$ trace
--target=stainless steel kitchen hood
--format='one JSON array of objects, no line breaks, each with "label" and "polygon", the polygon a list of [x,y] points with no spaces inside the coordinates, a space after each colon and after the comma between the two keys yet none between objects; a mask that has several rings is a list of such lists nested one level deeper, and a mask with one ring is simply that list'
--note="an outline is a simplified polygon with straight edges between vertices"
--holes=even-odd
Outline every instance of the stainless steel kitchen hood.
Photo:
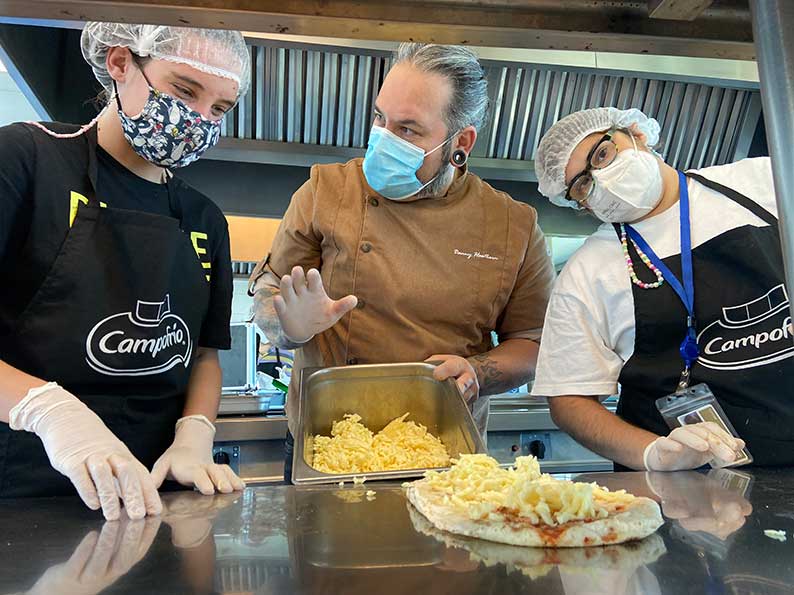
[{"label": "stainless steel kitchen hood", "polygon": [[[696,168],[729,162],[746,156],[761,113],[758,85],[755,81],[706,78],[700,70],[695,77],[685,71],[676,75],[618,70],[614,61],[605,69],[484,59],[491,98],[489,120],[477,141],[471,165],[482,176],[499,179],[534,180],[533,161],[539,140],[553,123],[570,112],[594,106],[636,107],[657,118],[662,126],[662,145],[658,148],[669,164],[682,169]],[[373,105],[382,81],[391,66],[391,52],[383,49],[288,43],[278,39],[250,39],[253,75],[252,89],[225,121],[223,141],[207,157],[216,159],[294,165],[341,161],[363,154],[371,124]]]}]

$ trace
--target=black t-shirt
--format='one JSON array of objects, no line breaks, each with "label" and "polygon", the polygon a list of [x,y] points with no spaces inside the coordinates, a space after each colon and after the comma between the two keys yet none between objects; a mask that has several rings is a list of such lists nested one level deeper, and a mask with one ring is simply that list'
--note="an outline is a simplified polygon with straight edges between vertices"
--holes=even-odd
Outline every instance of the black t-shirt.
[{"label": "black t-shirt", "polygon": [[[33,210],[45,206],[31,204],[37,194],[33,191],[37,184],[60,184],[60,164],[54,164],[46,180],[35,174],[34,163],[44,143],[62,143],[61,147],[66,153],[86,151],[85,142],[80,139],[56,139],[29,125],[13,124],[0,129],[0,303],[3,311],[0,320],[0,336],[9,330],[8,323],[21,313],[47,275],[61,245],[69,231],[69,217],[62,215],[69,210],[69,196],[63,195],[66,205],[46,205],[59,215],[52,217],[45,241],[29,242],[28,237],[31,232]],[[111,208],[131,210],[178,218],[171,205],[177,205],[182,215],[182,229],[191,235],[198,258],[205,267],[210,282],[210,302],[198,341],[199,346],[227,350],[231,343],[229,326],[233,285],[227,222],[220,209],[208,198],[178,178],[173,179],[171,186],[176,195],[170,198],[165,184],[152,183],[132,173],[101,148],[97,146],[97,198]],[[47,124],[49,128],[60,132],[75,129],[63,124]],[[18,268],[24,261],[27,271],[19,275]],[[39,254],[24,254],[32,250]]]},{"label": "black t-shirt", "polygon": [[149,181],[136,175],[123,166],[101,147],[97,146],[97,196],[111,207],[116,208],[139,211],[171,217],[178,217],[177,213],[172,212],[166,185]]}]

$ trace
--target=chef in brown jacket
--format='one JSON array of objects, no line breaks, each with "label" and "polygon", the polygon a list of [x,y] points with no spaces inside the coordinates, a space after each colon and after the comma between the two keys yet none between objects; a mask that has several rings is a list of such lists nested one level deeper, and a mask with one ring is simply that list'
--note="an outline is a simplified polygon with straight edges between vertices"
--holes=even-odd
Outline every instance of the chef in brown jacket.
[{"label": "chef in brown jacket", "polygon": [[[310,178],[293,196],[268,256],[255,268],[248,291],[254,296],[253,318],[274,346],[296,349],[292,391],[301,367],[440,360],[434,376],[440,380],[453,377],[471,406],[480,433],[486,433],[488,397],[522,384],[533,378],[543,321],[554,273],[534,209],[491,187],[465,167],[487,113],[487,80],[475,54],[463,47],[403,43],[377,97],[366,157],[342,164],[314,165]],[[290,429],[295,429],[297,398],[286,400]],[[288,434],[286,478],[290,477],[292,439]],[[496,331],[500,344],[494,348],[490,331]]]}]

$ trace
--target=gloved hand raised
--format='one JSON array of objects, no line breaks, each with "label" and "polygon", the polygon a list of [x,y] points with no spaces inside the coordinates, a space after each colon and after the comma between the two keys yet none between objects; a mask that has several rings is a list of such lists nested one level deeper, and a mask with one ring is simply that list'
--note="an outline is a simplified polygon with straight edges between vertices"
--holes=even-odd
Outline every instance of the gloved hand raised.
[{"label": "gloved hand raised", "polygon": [[648,445],[644,452],[643,459],[646,470],[661,471],[672,471],[698,468],[715,458],[726,463],[733,462],[746,443],[742,440],[733,437],[713,422],[702,422],[676,428],[667,436],[659,437]]},{"label": "gloved hand raised", "polygon": [[109,430],[98,416],[76,397],[55,383],[48,383],[42,387],[31,389],[26,397],[10,410],[9,419],[11,429],[28,431],[36,434],[42,441],[52,467],[70,480],[87,506],[93,510],[102,508],[106,520],[119,520],[121,499],[130,519],[140,519],[147,515],[159,515],[162,509],[160,498],[148,471],[132,454],[126,446]]},{"label": "gloved hand raised", "polygon": [[357,305],[357,297],[349,295],[339,300],[332,300],[325,291],[319,271],[311,268],[306,275],[301,267],[295,266],[290,275],[284,275],[280,281],[280,294],[273,297],[273,304],[280,321],[285,337],[294,343],[301,344],[307,342],[315,335],[328,329]]}]

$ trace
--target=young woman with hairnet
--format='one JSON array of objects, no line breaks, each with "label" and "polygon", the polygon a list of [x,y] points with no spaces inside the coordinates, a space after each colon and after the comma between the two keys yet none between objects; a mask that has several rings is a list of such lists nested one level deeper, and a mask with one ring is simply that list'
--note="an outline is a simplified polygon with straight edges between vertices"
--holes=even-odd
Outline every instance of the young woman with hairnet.
[{"label": "young woman with hairnet", "polygon": [[0,128],[0,328],[0,421],[0,461],[0,497],[67,495],[76,492],[91,509],[101,508],[108,520],[120,517],[120,499],[131,519],[161,512],[157,489],[166,477],[209,494],[243,488],[243,484],[230,468],[212,463],[212,445],[222,377],[216,350],[230,347],[229,323],[232,287],[228,231],[223,214],[209,199],[171,175],[167,169],[189,165],[218,141],[221,118],[247,90],[250,74],[248,50],[239,32],[89,22],[82,33],[82,52],[110,98],[99,116],[89,125],[22,123]]},{"label": "young woman with hairnet", "polygon": [[[558,425],[587,447],[621,465],[635,469],[674,470],[741,461],[744,443],[758,465],[789,465],[794,463],[794,410],[789,399],[794,389],[794,354],[778,232],[775,197],[769,158],[757,158],[683,174],[667,164],[651,149],[659,141],[659,124],[638,111],[597,108],[574,113],[556,123],[540,141],[536,161],[540,192],[556,204],[586,211],[604,223],[568,262],[554,288],[546,318],[533,394],[548,397],[552,414]],[[714,422],[704,421],[670,430],[656,406],[656,400],[702,383],[713,393],[741,439],[735,439]],[[617,416],[603,408],[598,399],[616,393],[621,385]]]}]

